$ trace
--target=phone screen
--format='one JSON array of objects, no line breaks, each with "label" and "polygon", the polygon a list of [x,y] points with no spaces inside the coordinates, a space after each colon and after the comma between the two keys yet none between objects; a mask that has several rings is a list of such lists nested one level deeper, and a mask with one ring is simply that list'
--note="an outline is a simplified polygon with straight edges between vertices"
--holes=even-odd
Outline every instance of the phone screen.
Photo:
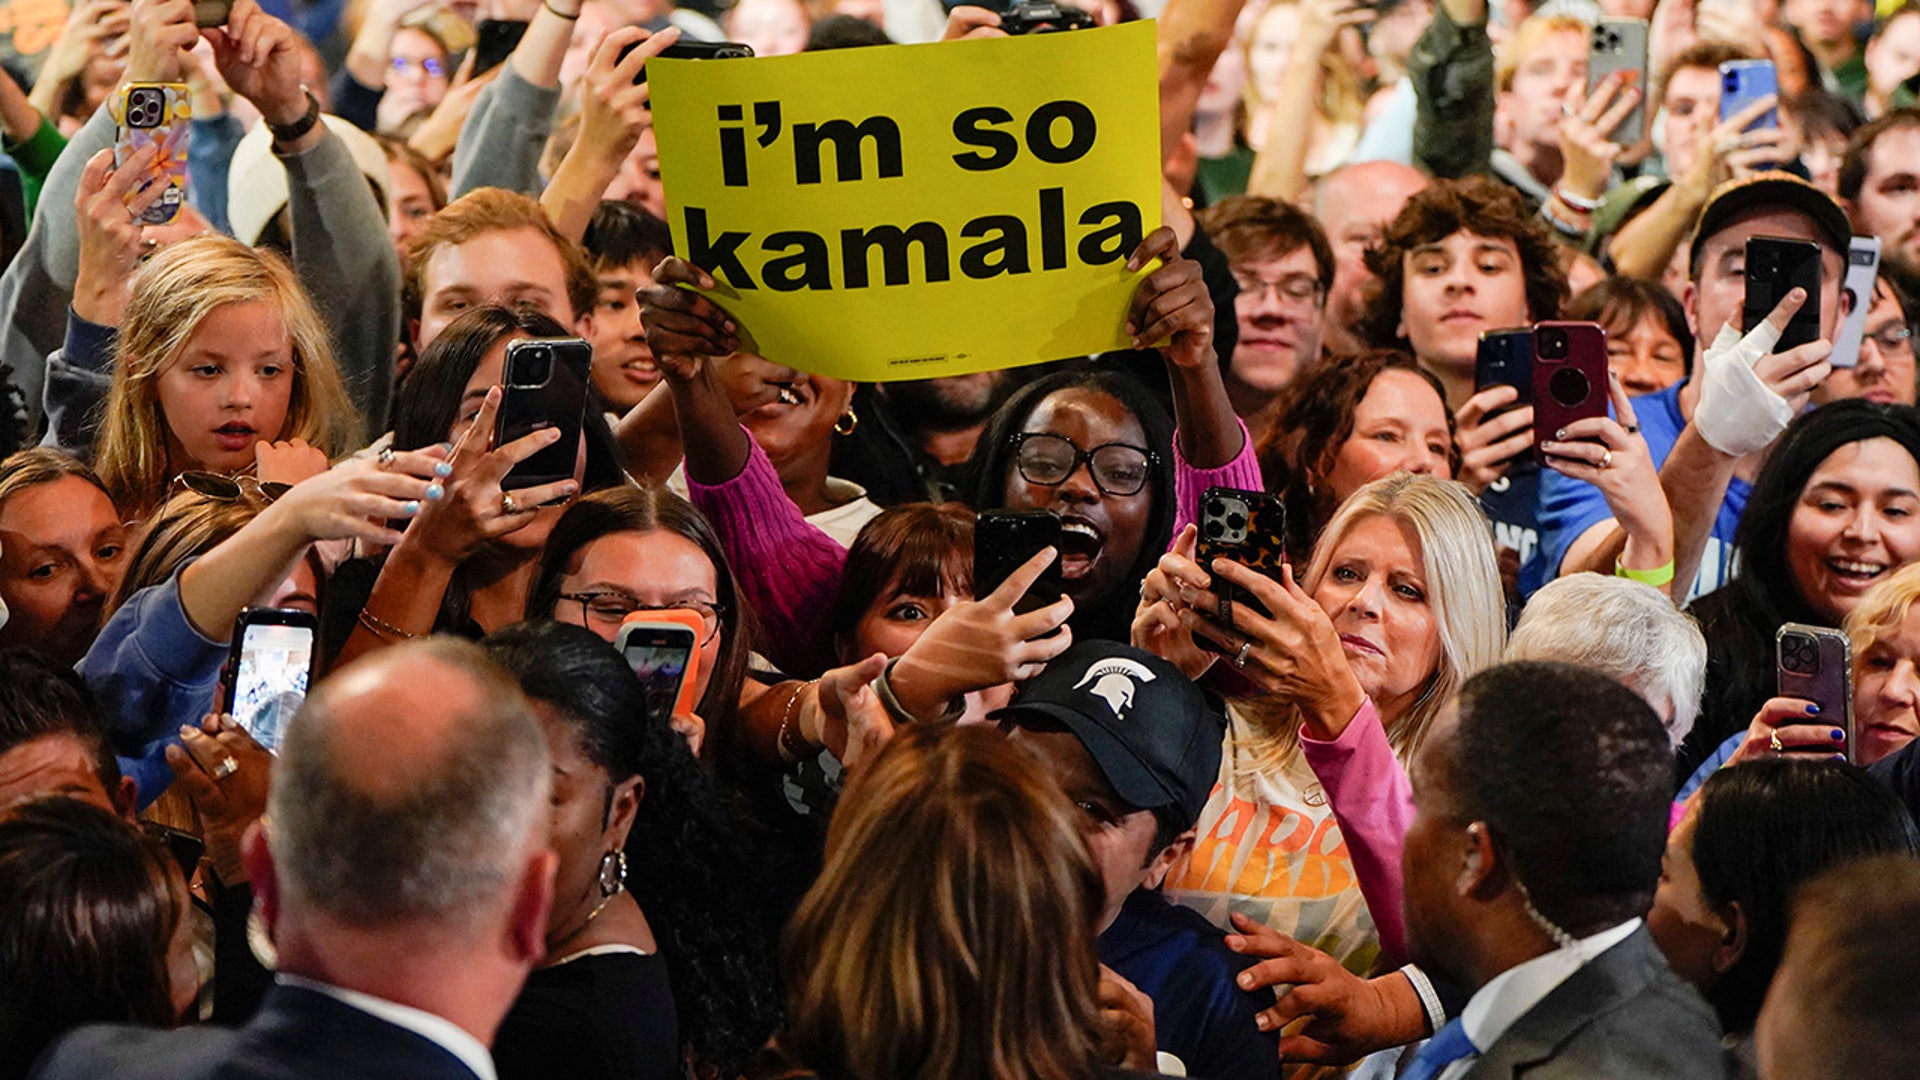
[{"label": "phone screen", "polygon": [[245,626],[228,713],[264,747],[277,751],[287,723],[299,709],[307,692],[313,652],[314,632],[310,627],[258,623]]},{"label": "phone screen", "polygon": [[648,708],[651,715],[663,719],[671,717],[685,676],[692,647],[686,644],[639,640],[628,641],[624,651],[625,658],[644,688]]}]

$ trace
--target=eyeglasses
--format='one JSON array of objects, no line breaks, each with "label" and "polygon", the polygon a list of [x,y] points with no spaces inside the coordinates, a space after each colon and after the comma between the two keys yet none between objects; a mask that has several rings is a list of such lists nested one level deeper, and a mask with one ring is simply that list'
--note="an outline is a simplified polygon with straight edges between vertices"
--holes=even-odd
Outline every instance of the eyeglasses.
[{"label": "eyeglasses", "polygon": [[175,476],[173,483],[174,490],[183,487],[200,495],[220,501],[235,502],[247,498],[253,498],[265,503],[272,503],[289,491],[292,485],[278,482],[263,482],[250,475],[231,476],[205,471],[188,471]]},{"label": "eyeglasses", "polygon": [[[626,593],[614,591],[590,591],[573,594],[561,594],[557,599],[581,604],[584,618],[589,625],[617,628],[635,611],[662,610],[660,605],[646,604]],[[725,610],[725,606],[698,600],[683,600],[667,606],[694,611],[702,617],[705,631],[700,643],[704,645],[712,641],[719,631]]]},{"label": "eyeglasses", "polygon": [[391,68],[402,75],[408,74],[417,67],[427,78],[440,78],[445,76],[444,64],[438,59],[429,57],[417,61],[403,56],[394,56],[391,60]]},{"label": "eyeglasses", "polygon": [[1232,276],[1242,295],[1261,298],[1270,290],[1274,292],[1279,300],[1299,305],[1317,304],[1324,298],[1324,292],[1317,278],[1307,274],[1292,274],[1273,282],[1251,274],[1236,272]]},{"label": "eyeglasses", "polygon": [[1905,324],[1896,324],[1865,334],[1866,338],[1873,341],[1880,350],[1892,352],[1912,351],[1913,330]]},{"label": "eyeglasses", "polygon": [[1137,494],[1146,484],[1157,456],[1149,450],[1121,443],[1111,443],[1085,450],[1067,437],[1046,433],[1017,433],[1010,438],[1014,448],[1016,469],[1030,483],[1051,487],[1060,485],[1085,462],[1097,488],[1108,496],[1122,497]]}]

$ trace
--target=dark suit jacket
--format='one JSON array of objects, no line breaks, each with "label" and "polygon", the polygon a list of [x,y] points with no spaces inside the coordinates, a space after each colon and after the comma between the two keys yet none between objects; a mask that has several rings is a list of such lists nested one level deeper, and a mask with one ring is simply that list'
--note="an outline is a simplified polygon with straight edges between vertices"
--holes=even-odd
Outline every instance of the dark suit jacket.
[{"label": "dark suit jacket", "polygon": [[327,1078],[474,1080],[474,1073],[459,1058],[430,1040],[312,990],[278,984],[270,991],[252,1021],[237,1030],[207,1026],[165,1031],[122,1025],[96,1025],[79,1029],[58,1040],[41,1060],[33,1076],[38,1080],[95,1080],[111,1076],[117,1080],[199,1080],[218,1076],[224,1080],[299,1080]]},{"label": "dark suit jacket", "polygon": [[1728,1075],[1717,1017],[1697,992],[1674,975],[1644,926],[1570,976],[1509,1028],[1466,1073],[1465,1080],[1601,1080],[1721,1080]]}]

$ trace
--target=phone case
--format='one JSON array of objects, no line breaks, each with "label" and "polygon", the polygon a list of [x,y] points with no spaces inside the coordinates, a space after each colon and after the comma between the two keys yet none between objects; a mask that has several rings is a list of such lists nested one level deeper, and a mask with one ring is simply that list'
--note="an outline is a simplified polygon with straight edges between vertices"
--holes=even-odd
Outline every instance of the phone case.
[{"label": "phone case", "polygon": [[586,406],[592,347],[582,339],[526,339],[509,343],[505,357],[503,395],[496,423],[495,444],[496,448],[547,427],[559,427],[562,437],[515,466],[502,481],[503,490],[514,490],[560,481],[574,476]]},{"label": "phone case", "polygon": [[1872,305],[1874,288],[1881,254],[1880,238],[1856,236],[1851,241],[1843,291],[1850,301],[1848,314],[1839,331],[1827,363],[1836,368],[1851,368],[1857,366],[1861,345],[1864,337],[1868,312]]},{"label": "phone case", "polygon": [[[1200,566],[1211,574],[1213,559],[1229,558],[1278,581],[1286,571],[1286,507],[1278,496],[1263,492],[1223,487],[1209,487],[1202,495],[1196,556]],[[1210,590],[1222,601],[1215,621],[1232,629],[1235,608],[1245,603],[1264,616],[1272,614],[1240,588],[1214,573]],[[1205,646],[1218,649],[1216,643],[1202,642]]]},{"label": "phone case", "polygon": [[1533,403],[1532,367],[1534,359],[1532,326],[1482,331],[1477,348],[1475,378],[1476,392],[1500,385],[1512,386],[1519,394],[1513,408]]},{"label": "phone case", "polygon": [[139,216],[142,224],[157,225],[172,222],[183,204],[187,179],[188,142],[191,116],[189,89],[185,83],[130,83],[120,92],[115,105],[118,134],[113,152],[116,169],[145,147],[154,146],[160,151],[145,181],[129,194],[128,203],[149,184],[166,184],[166,188],[157,201]]},{"label": "phone case", "polygon": [[[978,515],[975,525],[974,550],[974,595],[979,598],[990,594],[1039,551],[1048,546],[1060,546],[1061,519],[1051,511],[986,511]],[[1064,592],[1057,559],[1041,575],[1014,608],[1021,613],[1032,611],[1058,600]]]},{"label": "phone case", "polygon": [[[1742,111],[1758,99],[1778,93],[1777,75],[1773,63],[1766,60],[1739,60],[1722,63],[1719,69],[1722,81],[1719,118],[1723,122]],[[1745,129],[1749,131],[1779,127],[1778,109],[1769,110]]]},{"label": "phone case", "polygon": [[678,683],[672,700],[655,700],[656,688],[647,685],[649,705],[659,719],[692,715],[695,707],[694,690],[697,684],[700,666],[700,641],[705,632],[705,622],[698,613],[685,609],[638,610],[626,619],[615,643],[624,656],[634,637],[657,635],[661,630],[676,633],[683,631],[691,634]]},{"label": "phone case", "polygon": [[[291,719],[292,710],[279,705],[276,700],[285,693],[298,692],[303,697],[311,684],[318,648],[318,618],[311,613],[293,608],[246,608],[236,619],[231,637],[227,665],[222,677],[224,709],[266,749],[277,751],[287,722]],[[256,630],[288,630],[305,635],[306,667],[293,682],[281,687],[263,686],[257,689],[242,683],[243,660],[250,647],[259,647]]]},{"label": "phone case", "polygon": [[511,55],[523,37],[529,24],[526,20],[484,19],[478,23],[475,50],[475,59],[471,77],[477,77],[497,67]]},{"label": "phone case", "polygon": [[[755,54],[750,45],[736,42],[709,42],[689,40],[683,40],[664,47],[656,58],[674,60],[685,59],[698,60],[743,59],[753,58]],[[644,85],[648,79],[645,66],[634,79],[636,85]],[[616,64],[625,57],[638,43],[623,48],[616,58]]]},{"label": "phone case", "polygon": [[1787,622],[1776,632],[1777,695],[1814,702],[1821,708],[1816,723],[1831,724],[1845,731],[1843,751],[1849,760],[1853,760],[1855,733],[1852,699],[1850,642],[1843,632],[1830,628]]},{"label": "phone case", "polygon": [[1747,240],[1744,273],[1743,329],[1750,331],[1769,315],[1785,296],[1795,287],[1805,289],[1807,299],[1791,318],[1772,351],[1779,353],[1820,338],[1821,277],[1821,246],[1808,241],[1756,236]]},{"label": "phone case", "polygon": [[1535,327],[1533,377],[1535,460],[1544,467],[1547,457],[1539,447],[1542,441],[1553,440],[1558,432],[1576,420],[1607,415],[1609,401],[1607,340],[1605,330],[1593,322],[1542,322]]},{"label": "phone case", "polygon": [[1610,137],[1611,141],[1623,147],[1630,147],[1640,142],[1645,135],[1648,41],[1648,24],[1641,19],[1609,16],[1603,18],[1593,31],[1588,64],[1588,91],[1609,75],[1623,70],[1633,74],[1627,87],[1640,89],[1642,97]]}]

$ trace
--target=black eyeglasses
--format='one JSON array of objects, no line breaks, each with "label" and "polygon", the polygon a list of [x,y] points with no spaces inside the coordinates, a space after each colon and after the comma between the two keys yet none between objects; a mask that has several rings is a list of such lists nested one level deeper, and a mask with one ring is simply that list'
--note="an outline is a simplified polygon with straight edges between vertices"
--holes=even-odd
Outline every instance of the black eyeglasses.
[{"label": "black eyeglasses", "polygon": [[1027,482],[1050,487],[1060,485],[1085,462],[1097,488],[1109,496],[1122,497],[1137,494],[1145,487],[1157,456],[1147,449],[1121,443],[1111,443],[1084,450],[1068,437],[1047,433],[1016,433],[1011,438],[1016,469]]},{"label": "black eyeglasses", "polygon": [[[571,594],[561,594],[557,599],[581,604],[585,620],[588,624],[617,628],[636,611],[662,609],[662,605],[646,604],[626,593],[614,591],[591,591]],[[689,610],[701,615],[705,630],[701,640],[702,646],[712,641],[719,631],[725,610],[723,605],[697,600],[683,600],[664,606]]]},{"label": "black eyeglasses", "polygon": [[271,503],[286,494],[292,485],[276,482],[263,482],[249,475],[232,476],[206,471],[188,471],[175,476],[173,483],[174,488],[183,488],[219,501],[234,502],[250,497],[265,503]]}]

